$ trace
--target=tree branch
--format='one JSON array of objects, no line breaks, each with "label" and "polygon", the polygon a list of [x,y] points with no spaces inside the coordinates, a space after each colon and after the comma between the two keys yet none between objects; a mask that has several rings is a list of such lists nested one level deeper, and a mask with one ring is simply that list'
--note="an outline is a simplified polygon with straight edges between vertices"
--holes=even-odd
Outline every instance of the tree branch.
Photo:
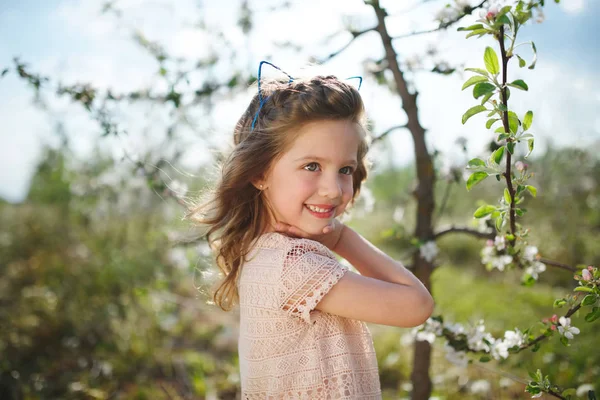
[{"label": "tree branch", "polygon": [[539,258],[537,260],[547,265],[558,267],[572,272],[576,272],[577,268],[571,266],[566,264],[544,258]]},{"label": "tree branch", "polygon": [[463,9],[463,13],[451,20],[441,23],[438,27],[427,30],[417,31],[393,37],[392,40],[400,39],[434,32],[446,29],[451,26],[458,22],[465,17],[470,14],[475,10],[481,8],[486,4],[488,0],[484,0],[476,6],[470,7],[466,7]]},{"label": "tree branch", "polygon": [[407,128],[409,127],[405,124],[406,125],[400,125],[391,127],[382,133],[378,136],[374,138],[373,137],[372,144],[373,144],[383,139],[389,134],[393,131],[398,129]]},{"label": "tree branch", "polygon": [[454,232],[463,233],[471,235],[480,238],[493,240],[496,236],[496,232],[492,231],[491,233],[485,232],[481,232],[472,228],[460,227],[450,226],[452,227],[441,230],[434,235],[434,240],[438,239],[442,236]]},{"label": "tree branch", "polygon": [[352,39],[341,48],[335,52],[331,53],[326,57],[318,61],[319,64],[322,64],[330,60],[339,54],[351,45],[355,39],[364,34],[371,31],[375,31],[377,27],[372,27],[374,28],[369,28],[362,31],[348,31],[353,35]]}]

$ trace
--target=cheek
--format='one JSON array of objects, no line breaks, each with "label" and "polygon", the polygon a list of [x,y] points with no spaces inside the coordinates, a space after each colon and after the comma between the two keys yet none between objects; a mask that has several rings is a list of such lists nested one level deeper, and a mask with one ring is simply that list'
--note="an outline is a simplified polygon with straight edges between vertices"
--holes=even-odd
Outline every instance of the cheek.
[{"label": "cheek", "polygon": [[350,178],[345,180],[342,185],[342,201],[344,205],[344,208],[349,203],[352,198],[353,194],[353,182],[351,176]]}]

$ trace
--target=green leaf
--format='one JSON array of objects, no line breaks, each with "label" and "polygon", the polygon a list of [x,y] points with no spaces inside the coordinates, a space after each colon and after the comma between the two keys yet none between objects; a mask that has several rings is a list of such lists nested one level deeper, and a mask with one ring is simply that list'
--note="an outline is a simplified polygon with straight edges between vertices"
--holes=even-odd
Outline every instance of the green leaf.
[{"label": "green leaf", "polygon": [[518,117],[515,112],[509,110],[508,115],[509,126],[510,132],[511,132],[516,134],[518,130],[519,125],[519,121]]},{"label": "green leaf", "polygon": [[479,360],[480,362],[485,363],[491,361],[492,358],[490,356],[486,355],[482,356]]},{"label": "green leaf", "polygon": [[537,197],[537,190],[534,186],[528,185],[526,187],[528,191],[532,194],[533,197]]},{"label": "green leaf", "polygon": [[467,190],[471,191],[471,188],[488,177],[488,173],[481,171],[477,171],[479,172],[474,172],[468,179],[466,185]]},{"label": "green leaf", "polygon": [[517,57],[519,61],[519,67],[521,68],[525,66],[526,65],[526,61],[523,59],[518,55],[517,56]]},{"label": "green leaf", "polygon": [[485,166],[486,165],[484,161],[478,158],[473,158],[475,159],[471,159],[468,163],[468,166],[475,167],[481,166]]},{"label": "green leaf", "polygon": [[507,106],[501,103],[499,103],[497,108],[501,111],[506,112],[508,111]]},{"label": "green leaf", "polygon": [[523,130],[526,131],[529,129],[532,123],[533,117],[533,113],[532,111],[528,111],[525,115],[524,117],[523,124]]},{"label": "green leaf", "polygon": [[474,216],[476,218],[481,218],[486,216],[496,211],[496,207],[491,205],[485,205],[481,206],[475,211]]},{"label": "green leaf", "polygon": [[486,123],[486,129],[490,129],[493,124],[498,121],[500,120],[497,118],[495,119],[489,119]]},{"label": "green leaf", "polygon": [[494,91],[496,87],[492,84],[487,82],[480,82],[476,84],[475,85],[473,89],[473,95],[475,99],[476,99],[486,94]]},{"label": "green leaf", "polygon": [[528,143],[528,147],[529,151],[528,152],[526,156],[525,154],[525,158],[527,158],[532,152],[534,148],[534,139],[529,139]]},{"label": "green leaf", "polygon": [[535,373],[529,371],[528,374],[531,378],[534,381],[538,381],[538,379]]},{"label": "green leaf", "polygon": [[[499,137],[498,135],[497,141],[501,141],[506,139],[510,137],[510,135],[503,132],[504,133],[500,133]],[[504,129],[502,128],[501,128],[502,130]]]},{"label": "green leaf", "polygon": [[508,83],[509,86],[521,89],[522,90],[526,91],[528,90],[528,86],[523,80],[519,79],[512,82],[513,83]]},{"label": "green leaf", "polygon": [[564,299],[556,299],[554,302],[553,307],[556,308],[561,308],[566,304],[566,300]]},{"label": "green leaf", "polygon": [[508,189],[509,188],[504,188],[504,199],[506,203],[506,204],[510,205],[511,203],[511,198],[510,193]]},{"label": "green leaf", "polygon": [[531,44],[533,52],[533,59],[531,65],[527,68],[533,70],[537,61],[537,51],[534,42],[531,42]]},{"label": "green leaf", "polygon": [[512,24],[512,23],[509,18],[505,15],[501,15],[500,17],[497,16],[496,18],[496,22],[494,24],[495,27],[499,27],[502,25],[507,25],[511,26]]},{"label": "green leaf", "polygon": [[599,318],[600,316],[600,308],[596,307],[594,307],[592,311],[585,316],[584,318],[586,322],[592,322]]},{"label": "green leaf", "polygon": [[503,145],[493,152],[490,158],[492,160],[497,164],[501,164],[499,163],[501,162],[505,151],[505,147]]},{"label": "green leaf", "polygon": [[597,299],[596,295],[592,294],[590,294],[585,296],[582,302],[582,305],[587,306],[592,305],[596,303]]},{"label": "green leaf", "polygon": [[478,75],[470,78],[464,83],[461,90],[463,90],[470,86],[480,82],[487,81],[488,79],[487,77]]},{"label": "green leaf", "polygon": [[468,119],[475,115],[479,113],[487,110],[485,107],[481,105],[477,105],[469,109],[462,117],[462,124],[465,124]]},{"label": "green leaf", "polygon": [[507,146],[507,150],[509,151],[511,155],[514,154],[515,144],[515,142],[508,142],[506,146]]},{"label": "green leaf", "polygon": [[560,341],[564,346],[568,347],[570,346],[569,341],[565,336],[562,336],[560,337]]},{"label": "green leaf", "polygon": [[477,29],[479,30],[475,30],[466,35],[465,39],[467,39],[473,36],[479,35],[478,36],[480,37],[484,35],[489,32],[491,32],[487,29]]},{"label": "green leaf", "polygon": [[593,292],[593,289],[586,286],[579,286],[574,289],[575,292]]},{"label": "green leaf", "polygon": [[492,48],[488,46],[485,50],[484,55],[484,61],[487,71],[494,75],[499,73],[499,67],[498,58],[495,52]]},{"label": "green leaf", "polygon": [[487,71],[483,69],[477,68],[465,68],[465,71],[475,72],[476,73],[487,77],[489,76]]},{"label": "green leaf", "polygon": [[486,94],[482,97],[481,102],[480,104],[483,105],[495,94],[495,91],[493,91]]},{"label": "green leaf", "polygon": [[483,25],[481,24],[476,24],[468,27],[460,27],[456,30],[459,31],[469,31],[477,29],[483,28]]}]

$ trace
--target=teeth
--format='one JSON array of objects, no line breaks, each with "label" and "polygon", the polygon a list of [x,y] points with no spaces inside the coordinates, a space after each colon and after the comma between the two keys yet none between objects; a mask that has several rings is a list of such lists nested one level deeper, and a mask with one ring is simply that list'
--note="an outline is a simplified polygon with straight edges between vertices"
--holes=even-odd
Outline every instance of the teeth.
[{"label": "teeth", "polygon": [[325,213],[331,211],[331,209],[324,209],[310,205],[307,205],[308,208],[312,211],[321,213]]}]

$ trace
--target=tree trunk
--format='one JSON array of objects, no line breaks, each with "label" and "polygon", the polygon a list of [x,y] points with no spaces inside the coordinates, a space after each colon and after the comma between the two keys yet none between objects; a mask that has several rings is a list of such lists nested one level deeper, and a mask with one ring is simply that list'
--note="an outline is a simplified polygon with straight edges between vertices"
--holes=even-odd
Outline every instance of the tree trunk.
[{"label": "tree trunk", "polygon": [[[422,242],[433,240],[434,236],[432,224],[432,217],[434,210],[434,191],[435,173],[431,157],[427,149],[425,141],[425,129],[420,125],[416,100],[419,93],[409,93],[407,84],[397,60],[397,55],[385,25],[386,11],[379,6],[379,0],[374,0],[370,4],[374,7],[378,22],[377,30],[381,37],[384,47],[388,67],[393,73],[396,89],[402,100],[402,106],[408,117],[407,127],[413,137],[418,185],[414,195],[418,204],[416,221],[415,236]],[[429,373],[429,368],[431,360],[431,345],[427,342],[415,342],[413,365],[413,370],[411,376],[413,386],[411,399],[416,400],[428,400],[432,390],[432,385]],[[414,272],[431,293],[430,279],[433,266],[425,260],[416,252],[413,260]]]}]

